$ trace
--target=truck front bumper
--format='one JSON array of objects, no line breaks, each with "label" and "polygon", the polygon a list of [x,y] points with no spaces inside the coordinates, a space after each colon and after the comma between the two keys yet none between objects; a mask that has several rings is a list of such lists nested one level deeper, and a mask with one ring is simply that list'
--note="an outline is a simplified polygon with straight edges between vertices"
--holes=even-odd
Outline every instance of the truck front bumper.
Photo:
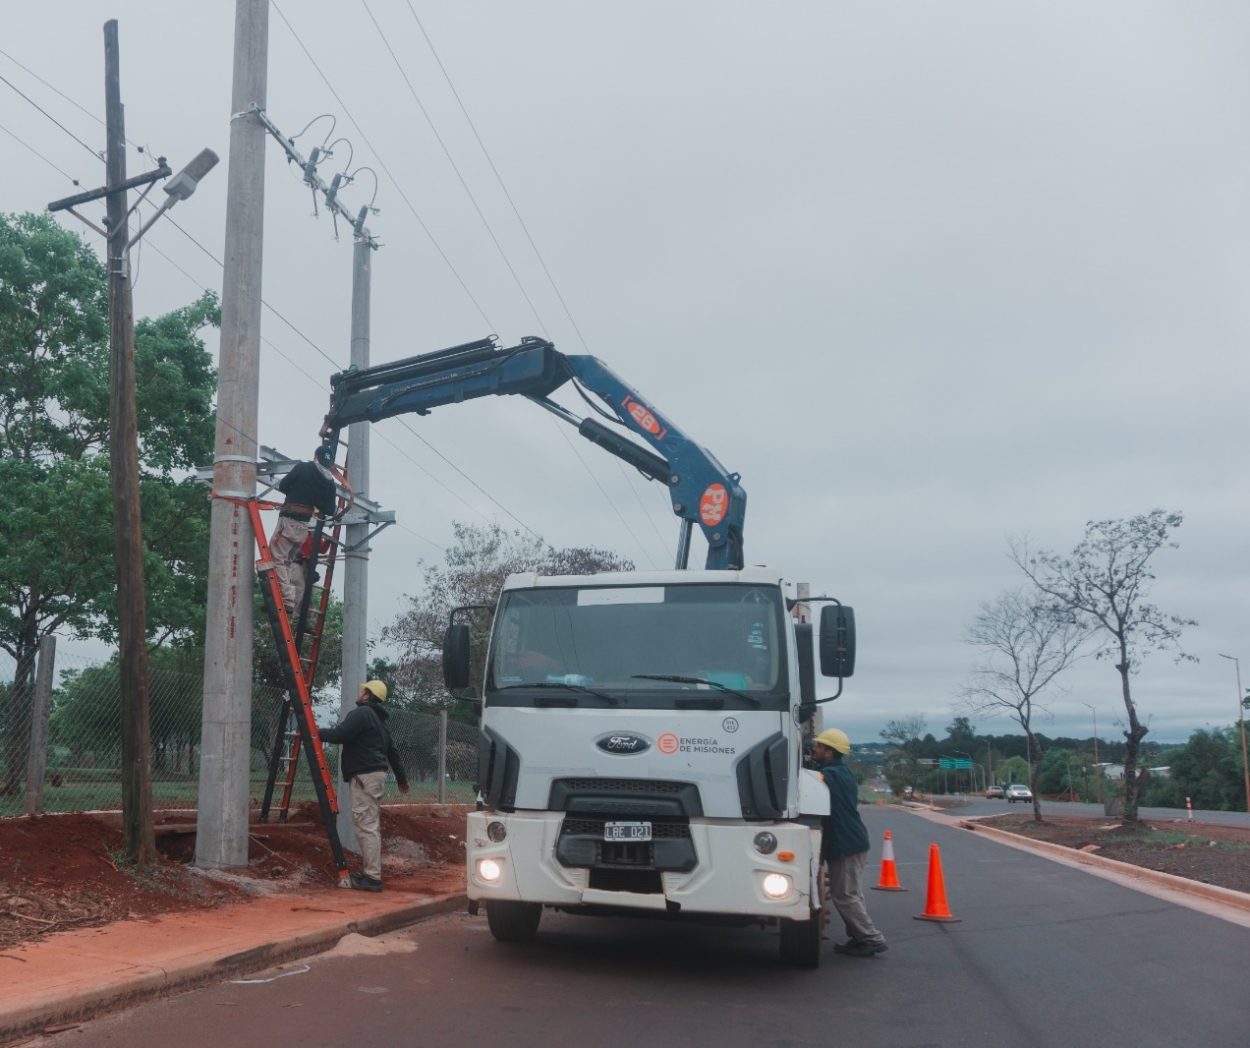
[{"label": "truck front bumper", "polygon": [[[467,888],[469,899],[534,902],[563,908],[598,907],[804,920],[819,906],[817,884],[820,830],[794,822],[746,824],[727,820],[690,818],[689,831],[697,861],[689,872],[660,871],[655,875],[659,890],[643,892],[592,886],[592,872],[611,871],[610,867],[565,866],[556,858],[564,812],[500,812],[478,811],[467,816]],[[762,854],[753,843],[760,832],[772,833],[778,844],[769,854]]]}]

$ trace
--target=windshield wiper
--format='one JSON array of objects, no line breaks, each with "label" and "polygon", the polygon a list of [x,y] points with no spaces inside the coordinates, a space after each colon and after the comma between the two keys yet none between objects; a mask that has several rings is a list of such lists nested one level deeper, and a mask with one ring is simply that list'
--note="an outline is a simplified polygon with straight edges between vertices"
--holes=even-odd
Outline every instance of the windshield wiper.
[{"label": "windshield wiper", "polygon": [[[499,691],[526,688],[545,690],[564,690],[588,694],[599,698],[612,705],[619,705],[620,701],[616,696],[582,685],[559,682],[547,682],[524,682],[505,685],[495,690]],[[548,701],[536,700],[536,705],[564,705],[553,700]],[[569,705],[576,705],[575,698]]]},{"label": "windshield wiper", "polygon": [[760,700],[714,680],[695,676],[678,675],[634,674],[631,678],[709,686],[742,699],[757,708],[761,705]]},{"label": "windshield wiper", "polygon": [[679,697],[674,700],[675,707],[679,709],[722,709],[725,705],[725,699],[717,694],[716,696],[689,697]]}]

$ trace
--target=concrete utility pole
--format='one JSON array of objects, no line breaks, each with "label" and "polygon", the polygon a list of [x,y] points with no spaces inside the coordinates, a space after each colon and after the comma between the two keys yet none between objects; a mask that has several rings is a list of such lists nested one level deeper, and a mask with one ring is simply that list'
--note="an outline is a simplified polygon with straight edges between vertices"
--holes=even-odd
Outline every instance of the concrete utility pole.
[{"label": "concrete utility pole", "polygon": [[107,259],[111,360],[110,387],[110,457],[114,519],[114,544],[118,602],[119,655],[121,707],[121,777],[124,841],[128,859],[144,866],[156,860],[151,791],[150,733],[142,527],[138,477],[138,454],[133,303],[129,276],[127,191],[113,189],[126,181],[124,110],[120,95],[120,62],[117,20],[104,24],[106,116]]},{"label": "concrete utility pole", "polygon": [[[257,112],[267,105],[268,0],[236,0],[234,57],[222,313],[213,490],[217,494],[249,499],[255,494],[256,468],[266,130]],[[250,733],[252,678],[254,540],[247,512],[240,505],[218,499],[212,504],[200,775],[195,862],[198,866],[210,868],[246,866],[248,846]]]},{"label": "concrete utility pole", "polygon": [[[344,562],[342,665],[340,715],[344,716],[352,710],[362,682],[366,679],[367,663],[368,568],[370,528],[368,521],[347,524]],[[357,234],[353,248],[350,365],[365,369],[370,363],[371,242],[367,237]],[[369,422],[353,423],[348,430],[348,475],[356,495],[367,496],[369,488]],[[342,784],[338,820],[339,838],[345,848],[358,851],[351,811],[351,784]]]},{"label": "concrete utility pole", "polygon": [[56,639],[54,635],[49,634],[40,639],[38,662],[34,691],[24,810],[26,815],[36,815],[42,812],[42,799],[46,772],[48,727],[53,681]]}]

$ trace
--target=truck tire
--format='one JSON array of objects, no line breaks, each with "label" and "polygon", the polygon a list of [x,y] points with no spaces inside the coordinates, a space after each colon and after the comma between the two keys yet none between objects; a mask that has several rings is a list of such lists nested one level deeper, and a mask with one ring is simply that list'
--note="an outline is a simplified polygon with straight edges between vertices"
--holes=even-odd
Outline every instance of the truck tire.
[{"label": "truck tire", "polygon": [[820,915],[816,913],[806,920],[780,919],[780,958],[783,963],[794,967],[815,968],[820,965],[821,943],[821,924]]},{"label": "truck tire", "polygon": [[497,900],[490,900],[485,903],[489,929],[497,941],[522,943],[532,941],[538,928],[542,913],[542,904]]}]

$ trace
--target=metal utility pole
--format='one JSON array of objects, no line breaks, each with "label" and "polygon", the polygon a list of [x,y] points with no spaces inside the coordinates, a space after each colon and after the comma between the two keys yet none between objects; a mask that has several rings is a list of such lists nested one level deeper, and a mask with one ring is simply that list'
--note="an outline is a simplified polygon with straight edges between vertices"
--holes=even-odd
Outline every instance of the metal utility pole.
[{"label": "metal utility pole", "polygon": [[111,355],[110,378],[110,457],[114,521],[114,547],[117,584],[121,710],[121,774],[124,841],[128,859],[144,866],[156,860],[151,792],[150,733],[142,527],[139,487],[133,303],[129,276],[127,191],[112,189],[126,181],[124,110],[120,95],[120,62],[117,20],[110,20],[104,25],[106,116],[107,249],[108,297]]},{"label": "metal utility pole", "polygon": [[1096,713],[1096,709],[1092,704],[1082,703],[1090,709],[1093,717],[1093,727],[1094,731],[1093,744],[1094,756],[1096,793],[1097,803],[1101,805],[1103,803],[1101,783],[1102,779],[1101,767],[1099,759],[1098,741],[1098,734]]},{"label": "metal utility pole", "polygon": [[[367,672],[368,567],[370,528],[368,521],[347,524],[344,564],[342,664],[340,714],[345,717],[352,709]],[[370,363],[371,242],[367,237],[357,234],[353,247],[350,365],[366,369]],[[369,422],[353,423],[348,430],[348,472],[354,493],[367,497],[369,488]],[[343,797],[338,816],[338,832],[344,847],[358,851],[351,811],[350,784],[341,786]]]},{"label": "metal utility pole", "polygon": [[[218,410],[212,487],[216,494],[248,499],[255,494],[256,471],[266,130],[257,113],[267,102],[267,52],[269,3],[265,0],[236,0],[232,105],[219,362]],[[241,505],[219,499],[212,502],[201,755],[195,864],[210,868],[246,866],[248,845],[250,733],[252,686],[254,540],[247,512]]]}]

